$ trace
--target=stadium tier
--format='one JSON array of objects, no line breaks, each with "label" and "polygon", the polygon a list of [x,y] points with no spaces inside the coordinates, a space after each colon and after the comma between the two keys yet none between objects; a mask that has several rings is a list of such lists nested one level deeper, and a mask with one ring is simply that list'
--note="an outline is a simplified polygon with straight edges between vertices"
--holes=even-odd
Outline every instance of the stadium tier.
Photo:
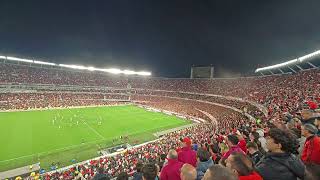
[{"label": "stadium tier", "polygon": [[[160,178],[166,173],[160,169],[170,158],[174,159],[174,153],[169,149],[174,149],[179,152],[176,161],[193,165],[200,175],[199,164],[206,162],[224,164],[233,150],[246,154],[252,158],[256,158],[254,153],[260,150],[262,154],[266,151],[283,153],[285,157],[278,158],[286,165],[290,162],[295,163],[298,170],[291,170],[277,169],[269,173],[268,164],[276,163],[269,160],[262,160],[256,164],[256,171],[265,179],[273,178],[272,173],[291,179],[301,178],[305,173],[305,166],[296,157],[289,159],[288,154],[302,154],[301,160],[305,163],[310,162],[320,165],[320,153],[311,157],[305,154],[304,142],[301,137],[301,127],[315,134],[319,132],[312,131],[313,125],[311,127],[302,125],[303,121],[312,119],[315,126],[320,127],[318,108],[320,103],[320,69],[314,69],[291,74],[257,77],[226,79],[180,79],[120,76],[104,74],[100,72],[89,72],[41,67],[33,67],[21,64],[10,64],[2,62],[0,66],[0,109],[5,112],[24,110],[96,106],[127,104],[128,103],[205,120],[190,127],[173,131],[165,134],[156,141],[129,149],[114,156],[103,156],[61,169],[41,169],[41,178],[48,179],[92,179],[99,175],[108,175],[112,177],[116,177],[124,173],[134,176],[141,174],[140,163],[156,163]],[[93,128],[89,122],[88,128],[92,128],[99,134],[99,127],[101,123],[98,116]],[[203,155],[199,149],[203,149],[208,154],[209,158],[201,159]],[[183,159],[181,154],[185,151],[189,154],[187,160]],[[121,128],[128,127],[120,121],[115,123]],[[273,139],[274,149],[270,148],[270,139]],[[0,164],[6,162],[10,159],[1,159]],[[77,120],[73,120],[71,126],[77,124]],[[39,176],[32,174],[31,180]],[[51,125],[58,122],[50,120]],[[60,167],[71,163],[56,165]],[[184,125],[189,123],[184,122],[177,125]],[[295,140],[299,141],[300,147],[296,144]],[[30,162],[37,162],[39,159],[34,159]],[[253,168],[249,174],[255,173]],[[256,150],[253,154],[250,148]],[[80,119],[76,115],[73,119]],[[171,128],[178,126],[172,124]],[[123,111],[119,115],[127,113]],[[81,139],[76,141],[81,143]],[[283,166],[280,162],[279,167]]]}]

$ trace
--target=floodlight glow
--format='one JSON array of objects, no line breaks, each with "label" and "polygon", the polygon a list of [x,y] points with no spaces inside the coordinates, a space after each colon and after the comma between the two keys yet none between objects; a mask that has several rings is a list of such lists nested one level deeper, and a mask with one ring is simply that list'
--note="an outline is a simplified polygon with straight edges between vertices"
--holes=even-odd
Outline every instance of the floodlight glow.
[{"label": "floodlight glow", "polygon": [[278,64],[265,67],[256,69],[255,73],[256,72],[261,72],[259,71],[269,70],[273,69],[278,68],[289,65],[290,64],[297,63],[298,61],[298,59],[294,59],[292,60]]},{"label": "floodlight glow", "polygon": [[292,60],[282,63],[274,65],[261,68],[256,69],[255,71],[256,73],[261,71],[274,69],[277,68],[278,68],[289,65],[290,64],[296,63],[300,63],[304,61],[315,57],[320,56],[320,50],[316,51],[312,53],[306,55],[293,60]]},{"label": "floodlight glow", "polygon": [[17,61],[24,62],[33,63],[33,60],[25,59],[14,57],[7,56],[7,60]]},{"label": "floodlight glow", "polygon": [[76,65],[59,64],[59,66],[68,68],[77,69],[93,71],[97,71],[106,72],[114,74],[118,74],[135,75],[133,74],[145,76],[150,76],[151,74],[150,72],[140,71],[142,72],[137,72],[129,70],[121,70],[116,68],[104,69],[92,67],[88,67]]},{"label": "floodlight glow", "polygon": [[90,71],[94,71],[98,69],[95,69],[97,68],[91,67],[86,68]]},{"label": "floodlight glow", "polygon": [[142,72],[137,72],[137,75],[148,76],[152,75],[151,74],[151,72],[150,72],[140,71]]},{"label": "floodlight glow", "polygon": [[59,64],[59,66],[64,67],[70,67],[70,65],[63,64]]},{"label": "floodlight glow", "polygon": [[317,51],[309,54],[308,54],[299,58],[298,58],[300,62],[304,62],[303,61],[311,58],[316,56],[320,56],[320,50]]},{"label": "floodlight glow", "polygon": [[33,63],[38,64],[48,65],[52,65],[53,66],[57,64],[53,63],[41,61],[38,61],[34,60]]},{"label": "floodlight glow", "polygon": [[123,73],[128,75],[132,75],[137,73],[134,71],[128,70],[124,70]]},{"label": "floodlight glow", "polygon": [[58,66],[67,68],[83,70],[94,71],[106,72],[114,74],[118,74],[135,75],[150,76],[151,74],[151,72],[142,71],[136,72],[138,71],[126,70],[121,70],[116,68],[112,68],[106,69],[91,67],[93,66],[88,67],[80,65],[64,64],[59,64],[48,62],[35,60],[19,58],[15,57],[7,56],[0,56],[0,59],[2,59],[14,61],[31,63],[38,64],[47,65]]},{"label": "floodlight glow", "polygon": [[109,69],[105,69],[105,72],[113,73],[114,74],[119,74],[123,72],[119,69],[113,68]]},{"label": "floodlight glow", "polygon": [[88,70],[88,68],[84,66],[78,65],[72,65],[69,67],[76,69]]},{"label": "floodlight glow", "polygon": [[83,66],[77,65],[71,65],[63,64],[59,64],[59,66],[64,67],[75,69],[88,70],[88,68]]},{"label": "floodlight glow", "polygon": [[90,70],[91,68],[95,71],[98,71],[107,72],[106,69],[97,68],[91,67],[89,67]]}]

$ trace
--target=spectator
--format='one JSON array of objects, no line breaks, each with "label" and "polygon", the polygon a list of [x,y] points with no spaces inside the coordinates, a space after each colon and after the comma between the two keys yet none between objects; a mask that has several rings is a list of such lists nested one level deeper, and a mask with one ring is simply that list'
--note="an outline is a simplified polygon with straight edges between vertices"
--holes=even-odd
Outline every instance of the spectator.
[{"label": "spectator", "polygon": [[183,139],[182,146],[181,150],[178,155],[178,160],[183,163],[187,163],[193,165],[195,167],[196,167],[197,161],[196,157],[196,153],[195,151],[191,149],[191,142],[190,138],[186,137]]},{"label": "spectator", "polygon": [[[100,166],[97,170],[97,174],[94,176],[93,180],[98,180],[103,179],[107,177],[109,177],[104,173],[104,169],[101,167]],[[79,174],[81,174],[80,172]]]},{"label": "spectator", "polygon": [[306,175],[304,179],[305,180],[319,180],[320,178],[320,165],[317,165],[315,164],[310,163],[306,165]]},{"label": "spectator", "polygon": [[299,119],[296,118],[290,118],[285,121],[285,126],[286,124],[287,129],[291,129],[295,128],[296,121]]},{"label": "spectator", "polygon": [[[302,154],[301,153],[303,149],[304,144],[306,139],[305,137],[301,135],[301,129],[296,128],[292,128],[291,131],[297,138],[297,142],[299,147],[298,150],[298,154]],[[301,125],[298,126],[301,128]]]},{"label": "spectator", "polygon": [[159,160],[158,164],[159,166],[160,171],[161,171],[163,166],[166,159],[166,154],[161,154]]},{"label": "spectator", "polygon": [[314,112],[312,110],[304,109],[301,111],[301,120],[303,124],[307,123],[314,124],[316,117],[313,116],[315,115]]},{"label": "spectator", "polygon": [[275,180],[273,179],[282,180],[295,180],[298,178],[303,179],[305,170],[303,163],[292,154],[295,150],[295,143],[293,142],[293,138],[291,134],[285,131],[281,130],[277,128],[272,128],[269,132],[267,139],[267,147],[269,151],[264,158],[260,160],[260,161],[257,165],[257,169],[258,173],[262,176],[264,180]]},{"label": "spectator", "polygon": [[117,176],[117,180],[128,180],[129,178],[129,176],[126,172],[122,172],[118,174],[120,175]]},{"label": "spectator", "polygon": [[221,158],[220,150],[219,146],[217,142],[213,142],[215,143],[209,146],[209,151],[212,157],[212,161],[213,160],[215,164],[218,164]]},{"label": "spectator", "polygon": [[197,176],[197,172],[195,168],[192,165],[188,164],[184,164],[181,169],[181,171],[180,176],[181,180],[196,180]]},{"label": "spectator", "polygon": [[155,180],[157,177],[158,170],[155,164],[151,163],[147,163],[149,164],[145,164],[142,169],[142,174],[143,180]]},{"label": "spectator", "polygon": [[320,113],[316,113],[315,111],[306,109],[302,109],[304,110],[300,110],[302,111],[298,113],[302,114],[301,115],[301,122],[302,124],[306,124],[308,123],[316,126],[318,130],[319,131],[315,134],[319,135],[320,134],[319,130],[320,126]]},{"label": "spectator", "polygon": [[247,153],[246,142],[246,141],[243,136],[238,130],[236,136],[238,137],[239,141],[238,145],[242,150],[243,152]]},{"label": "spectator", "polygon": [[264,131],[261,129],[260,129],[256,131],[259,135],[259,140],[258,138],[259,142],[260,140],[261,146],[264,150],[266,152],[267,152],[266,141],[266,139],[264,137]]},{"label": "spectator", "polygon": [[[83,173],[79,173],[78,171],[75,171],[75,172],[74,176],[75,174],[74,180],[85,180],[85,179],[82,174]],[[97,177],[96,176],[92,179],[95,180],[109,180],[111,179],[107,176],[103,176]]]},{"label": "spectator", "polygon": [[197,180],[201,180],[203,177],[208,168],[213,165],[213,162],[208,151],[207,151],[202,148],[200,148],[199,150],[198,148],[197,154],[197,158],[198,162],[196,170],[197,170]]},{"label": "spectator", "polygon": [[230,168],[233,171],[238,175],[239,179],[240,180],[262,180],[262,178],[259,174],[254,171],[254,167],[252,162],[249,158],[249,157],[241,153],[232,153],[228,158],[226,161],[226,167]]},{"label": "spectator", "polygon": [[142,180],[142,171],[141,173],[143,166],[142,162],[138,162],[136,165],[136,171],[133,175],[133,180]]},{"label": "spectator", "polygon": [[220,165],[213,165],[207,170],[203,178],[203,180],[238,180],[238,178],[234,172],[233,172],[229,169]]},{"label": "spectator", "polygon": [[265,154],[267,152],[262,146],[260,141],[259,140],[260,136],[258,132],[254,131],[252,133],[251,131],[250,138],[251,142],[253,142],[257,144],[259,151],[263,154]]},{"label": "spectator", "polygon": [[183,163],[177,160],[178,156],[177,152],[174,150],[170,150],[167,156],[168,163],[163,167],[160,175],[160,179],[163,180],[180,180],[180,170],[183,165]]},{"label": "spectator", "polygon": [[257,147],[256,143],[252,142],[248,142],[247,145],[247,147],[248,153],[254,164],[255,166],[258,163],[263,156],[263,155],[258,149],[258,145]]},{"label": "spectator", "polygon": [[239,152],[245,154],[242,150],[238,145],[239,141],[238,137],[234,135],[228,135],[226,139],[226,142],[229,148],[229,150],[223,155],[222,160],[224,161],[228,158],[231,153],[235,152]]},{"label": "spectator", "polygon": [[318,129],[314,125],[307,123],[308,124],[304,124],[301,128],[301,132],[304,137],[306,137],[306,139],[302,153],[301,158],[302,160],[305,164],[312,163],[320,165],[320,137],[317,136]]}]

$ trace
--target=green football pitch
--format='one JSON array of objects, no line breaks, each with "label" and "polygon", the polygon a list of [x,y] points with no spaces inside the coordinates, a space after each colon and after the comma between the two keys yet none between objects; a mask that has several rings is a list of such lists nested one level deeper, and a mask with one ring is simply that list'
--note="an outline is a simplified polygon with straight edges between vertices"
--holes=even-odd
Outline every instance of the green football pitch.
[{"label": "green football pitch", "polygon": [[48,169],[52,163],[58,163],[60,167],[72,164],[71,160],[75,159],[77,162],[99,156],[97,153],[101,149],[124,143],[124,139],[119,136],[127,137],[126,140],[129,144],[137,144],[151,140],[156,138],[153,133],[177,127],[191,123],[191,122],[172,116],[161,113],[151,112],[133,105],[125,106],[95,107],[68,109],[60,109],[13,112],[0,112],[0,130],[1,134],[0,139],[0,172],[3,171],[39,162],[43,168]]}]

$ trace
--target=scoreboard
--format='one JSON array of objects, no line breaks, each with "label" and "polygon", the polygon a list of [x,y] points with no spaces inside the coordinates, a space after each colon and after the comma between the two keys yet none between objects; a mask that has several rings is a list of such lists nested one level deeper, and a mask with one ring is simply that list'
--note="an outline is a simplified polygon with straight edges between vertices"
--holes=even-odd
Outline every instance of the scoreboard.
[{"label": "scoreboard", "polygon": [[213,78],[214,76],[214,67],[212,66],[192,66],[191,69],[190,78]]}]

